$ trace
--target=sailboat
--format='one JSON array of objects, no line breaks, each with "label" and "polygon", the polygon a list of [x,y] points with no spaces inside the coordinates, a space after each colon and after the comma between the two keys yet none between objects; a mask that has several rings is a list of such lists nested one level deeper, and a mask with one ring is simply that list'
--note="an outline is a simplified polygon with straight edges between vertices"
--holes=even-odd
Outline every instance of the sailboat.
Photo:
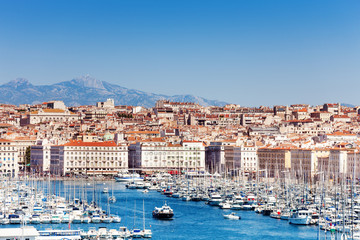
[{"label": "sailboat", "polygon": [[136,201],[135,199],[134,215],[134,227],[132,231],[131,232],[131,236],[134,238],[141,238],[142,236],[142,231],[139,229],[135,228],[136,214]]},{"label": "sailboat", "polygon": [[109,202],[111,203],[115,203],[116,201],[116,197],[114,195],[114,190],[113,181],[112,184],[112,194],[109,198]]},{"label": "sailboat", "polygon": [[143,224],[142,237],[146,238],[150,238],[152,237],[152,233],[151,229],[146,229],[145,224],[145,213],[144,202],[144,198],[143,201]]}]

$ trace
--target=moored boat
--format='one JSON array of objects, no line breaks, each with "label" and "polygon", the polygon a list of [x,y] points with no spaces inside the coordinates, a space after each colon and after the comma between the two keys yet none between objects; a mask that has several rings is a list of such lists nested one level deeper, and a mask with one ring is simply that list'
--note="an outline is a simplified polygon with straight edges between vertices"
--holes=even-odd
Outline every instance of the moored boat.
[{"label": "moored boat", "polygon": [[171,219],[174,215],[173,209],[171,209],[166,203],[160,208],[155,207],[154,211],[152,213],[154,218],[163,219]]}]

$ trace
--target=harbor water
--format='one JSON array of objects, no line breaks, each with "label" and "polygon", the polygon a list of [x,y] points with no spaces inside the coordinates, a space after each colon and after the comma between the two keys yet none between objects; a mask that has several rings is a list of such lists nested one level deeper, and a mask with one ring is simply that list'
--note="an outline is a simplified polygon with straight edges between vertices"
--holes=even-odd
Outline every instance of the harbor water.
[{"label": "harbor water", "polygon": [[[145,222],[146,228],[152,230],[152,239],[245,239],[249,240],[266,239],[290,239],[294,240],[299,239],[317,239],[318,229],[316,226],[298,226],[290,225],[287,221],[275,219],[258,214],[253,211],[235,211],[241,218],[241,220],[232,220],[226,219],[222,216],[231,212],[234,210],[223,210],[213,206],[208,205],[203,202],[183,201],[178,198],[167,197],[156,191],[150,191],[144,194],[142,190],[132,189],[127,189],[124,183],[112,182],[95,182],[53,181],[49,184],[43,184],[45,193],[47,190],[47,186],[51,186],[50,192],[64,196],[66,190],[67,198],[77,197],[78,199],[81,195],[80,191],[85,189],[88,202],[94,200],[106,211],[110,208],[110,213],[118,215],[122,218],[121,223],[77,224],[45,224],[33,225],[39,230],[44,230],[49,228],[56,229],[81,229],[86,230],[92,227],[106,227],[109,229],[119,229],[120,226],[125,226],[129,229],[143,229],[144,220],[143,215],[145,215]],[[174,211],[174,218],[171,220],[160,220],[152,218],[152,212],[155,207],[160,207],[166,202]],[[118,201],[109,204],[107,198],[113,194]],[[110,190],[108,194],[103,193],[102,190],[107,187]],[[4,225],[1,227],[16,227],[16,225]],[[144,206],[145,211],[143,211],[143,202]]]}]

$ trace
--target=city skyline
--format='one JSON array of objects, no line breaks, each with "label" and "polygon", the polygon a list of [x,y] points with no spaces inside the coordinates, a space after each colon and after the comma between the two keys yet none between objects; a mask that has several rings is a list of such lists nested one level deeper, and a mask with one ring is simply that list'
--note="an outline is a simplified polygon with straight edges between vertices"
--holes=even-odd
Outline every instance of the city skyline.
[{"label": "city skyline", "polygon": [[105,4],[95,1],[54,1],[50,2],[42,1],[29,2],[20,0],[21,3],[1,2],[0,27],[0,83],[3,84],[19,77],[24,77],[34,84],[43,85],[70,80],[78,76],[89,74],[100,80],[105,81],[131,89],[166,95],[189,94],[247,106],[251,106],[305,103],[313,105],[329,102],[357,104],[357,91],[359,74],[356,68],[360,54],[358,25],[360,18],[357,13],[360,5],[355,1],[342,2],[338,1],[279,1],[275,2],[263,1],[242,2],[238,1],[230,1],[225,4],[219,1],[194,2],[186,1],[159,1],[155,2],[143,1],[109,1]]}]

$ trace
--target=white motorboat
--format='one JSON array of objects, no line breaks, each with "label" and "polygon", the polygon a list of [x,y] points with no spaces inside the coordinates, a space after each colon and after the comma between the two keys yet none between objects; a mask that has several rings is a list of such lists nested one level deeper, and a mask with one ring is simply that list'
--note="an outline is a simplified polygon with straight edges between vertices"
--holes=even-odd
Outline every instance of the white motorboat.
[{"label": "white motorboat", "polygon": [[143,238],[151,238],[152,237],[152,233],[151,229],[145,229],[141,231],[141,234]]},{"label": "white motorboat", "polygon": [[227,215],[223,215],[224,217],[224,218],[232,220],[239,220],[240,218],[240,216],[238,216],[233,212]]},{"label": "white motorboat", "polygon": [[119,233],[121,238],[127,238],[131,237],[131,232],[125,227],[120,227],[119,229]]},{"label": "white motorboat", "polygon": [[70,219],[70,215],[68,214],[66,214],[62,216],[62,221],[60,222],[65,223],[70,223],[71,222]]},{"label": "white motorboat", "polygon": [[92,223],[100,223],[101,221],[101,217],[99,215],[95,215],[90,219],[92,219]]},{"label": "white motorboat", "polygon": [[306,209],[300,209],[298,210],[292,210],[289,218],[289,222],[290,224],[299,225],[309,225],[311,222],[312,217],[310,211]]},{"label": "white motorboat", "polygon": [[183,201],[190,201],[191,199],[192,198],[188,195],[184,195],[182,198]]},{"label": "white motorboat", "polygon": [[84,216],[82,219],[82,223],[88,224],[91,223],[92,219],[88,216]]},{"label": "white motorboat", "polygon": [[139,174],[135,173],[129,174],[130,173],[126,173],[124,174],[120,174],[114,179],[118,182],[139,182],[144,180],[145,179],[141,178]]},{"label": "white motorboat", "polygon": [[31,218],[30,223],[33,224],[40,224],[41,222],[40,215],[36,214],[34,214]]},{"label": "white motorboat", "polygon": [[133,229],[131,232],[131,237],[136,238],[140,238],[144,235],[142,235],[142,231],[139,229]]},{"label": "white motorboat", "polygon": [[82,223],[82,219],[80,215],[75,215],[74,217],[73,215],[72,223],[76,224],[81,223]]},{"label": "white motorboat", "polygon": [[10,214],[9,216],[9,220],[10,224],[20,224],[21,220],[20,216],[16,214]]},{"label": "white motorboat", "polygon": [[111,238],[114,239],[118,239],[116,238],[120,237],[120,235],[119,231],[118,231],[115,229],[110,229],[108,233]]},{"label": "white motorboat", "polygon": [[47,224],[51,223],[51,217],[48,215],[41,215],[40,218],[42,224]]},{"label": "white motorboat", "polygon": [[56,224],[62,223],[61,222],[62,220],[60,216],[56,214],[52,215],[51,219],[51,223]]},{"label": "white motorboat", "polygon": [[104,223],[111,223],[113,219],[109,216],[105,215],[102,215],[101,218],[101,222]]},{"label": "white motorboat", "polygon": [[233,210],[241,210],[242,208],[243,207],[239,204],[233,204],[231,208]]},{"label": "white motorboat", "polygon": [[212,194],[209,201],[209,205],[215,206],[219,206],[219,205],[222,201],[222,199],[220,195],[218,194]]},{"label": "white motorboat", "polygon": [[120,223],[121,221],[121,217],[117,216],[111,216],[113,224],[114,223]]},{"label": "white motorboat", "polygon": [[232,207],[232,206],[229,202],[225,202],[220,205],[221,209],[231,209]]}]

